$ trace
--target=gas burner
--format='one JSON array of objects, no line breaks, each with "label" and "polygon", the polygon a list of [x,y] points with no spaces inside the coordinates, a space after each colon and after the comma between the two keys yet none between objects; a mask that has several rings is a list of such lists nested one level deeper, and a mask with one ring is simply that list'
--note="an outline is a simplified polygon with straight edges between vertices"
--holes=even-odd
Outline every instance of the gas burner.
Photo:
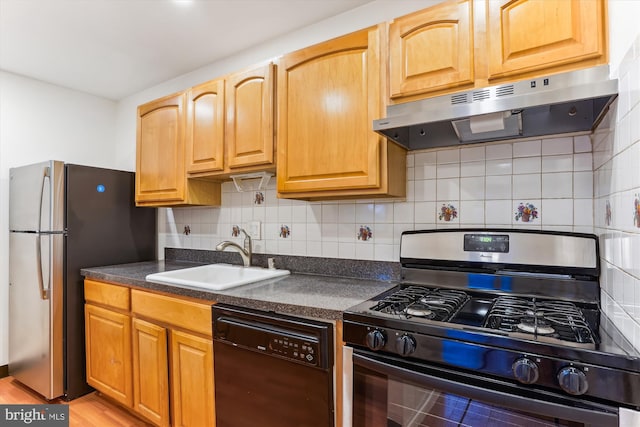
[{"label": "gas burner", "polygon": [[405,312],[408,315],[416,317],[421,317],[423,318],[432,319],[436,317],[436,314],[426,305],[420,303],[416,303],[406,308]]},{"label": "gas burner", "polygon": [[387,314],[403,316],[408,319],[413,318],[438,321],[449,321],[470,297],[464,291],[435,289],[424,286],[411,285],[404,288],[398,289],[378,302],[371,310]]},{"label": "gas burner", "polygon": [[496,299],[484,322],[485,327],[510,333],[530,334],[536,337],[558,340],[569,343],[586,344],[595,344],[595,339],[581,309],[572,303],[564,301],[550,301],[508,296],[501,296]]},{"label": "gas burner", "polygon": [[542,319],[535,316],[529,316],[520,318],[520,322],[515,326],[519,329],[525,332],[546,335],[554,334],[555,330],[550,323]]}]

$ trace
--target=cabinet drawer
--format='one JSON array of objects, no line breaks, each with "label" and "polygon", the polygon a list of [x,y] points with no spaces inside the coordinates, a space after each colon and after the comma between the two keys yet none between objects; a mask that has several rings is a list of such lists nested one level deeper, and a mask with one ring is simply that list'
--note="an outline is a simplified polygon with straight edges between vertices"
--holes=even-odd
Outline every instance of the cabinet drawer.
[{"label": "cabinet drawer", "polygon": [[119,309],[128,311],[130,307],[130,290],[129,288],[86,279],[84,283],[85,297],[86,301],[104,305]]},{"label": "cabinet drawer", "polygon": [[131,290],[131,302],[132,312],[146,317],[155,320],[199,333],[208,336],[212,336],[211,311],[211,304],[203,304],[191,301],[183,300],[163,295],[154,294],[137,290]]}]

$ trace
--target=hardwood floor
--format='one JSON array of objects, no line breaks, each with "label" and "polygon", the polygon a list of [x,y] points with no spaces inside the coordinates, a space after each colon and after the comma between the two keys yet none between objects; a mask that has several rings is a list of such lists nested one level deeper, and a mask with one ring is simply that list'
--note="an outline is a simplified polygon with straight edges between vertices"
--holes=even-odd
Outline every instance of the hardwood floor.
[{"label": "hardwood floor", "polygon": [[[69,404],[70,427],[147,427],[151,425],[134,416],[101,396],[94,392],[69,402],[58,399],[50,403]],[[46,401],[10,377],[0,378],[0,404],[30,404],[47,403]]]}]

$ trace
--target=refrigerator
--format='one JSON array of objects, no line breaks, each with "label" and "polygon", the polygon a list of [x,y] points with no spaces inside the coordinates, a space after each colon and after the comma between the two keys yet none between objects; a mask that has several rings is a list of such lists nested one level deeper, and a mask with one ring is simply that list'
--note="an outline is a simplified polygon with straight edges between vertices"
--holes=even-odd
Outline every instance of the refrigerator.
[{"label": "refrigerator", "polygon": [[136,208],[134,202],[134,173],[64,163],[59,161],[48,161],[41,163],[10,169],[9,232],[9,374],[48,400],[60,397],[70,400],[90,392],[92,388],[86,382],[84,322],[84,288],[80,268],[152,260],[156,258],[156,208]]}]

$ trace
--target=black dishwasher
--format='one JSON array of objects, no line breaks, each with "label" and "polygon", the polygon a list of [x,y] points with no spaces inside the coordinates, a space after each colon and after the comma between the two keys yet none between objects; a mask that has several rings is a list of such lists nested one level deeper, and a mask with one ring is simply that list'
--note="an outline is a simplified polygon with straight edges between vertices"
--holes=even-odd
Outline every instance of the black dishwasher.
[{"label": "black dishwasher", "polygon": [[212,307],[213,321],[215,397],[216,427],[332,427],[334,423],[333,382],[333,324],[268,312],[218,304]]}]

